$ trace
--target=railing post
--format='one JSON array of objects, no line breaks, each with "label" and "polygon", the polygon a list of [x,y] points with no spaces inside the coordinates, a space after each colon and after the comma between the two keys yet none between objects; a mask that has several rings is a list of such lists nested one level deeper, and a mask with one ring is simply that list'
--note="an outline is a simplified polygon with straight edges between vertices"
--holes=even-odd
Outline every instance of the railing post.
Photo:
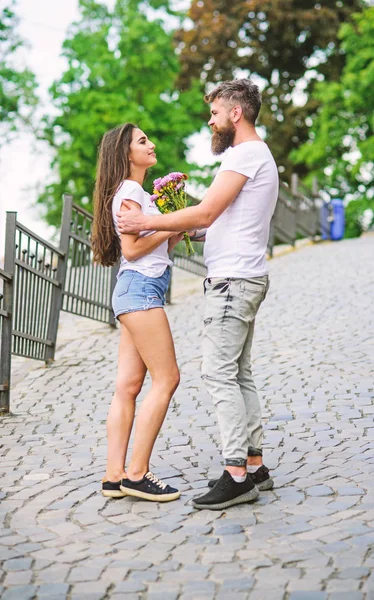
[{"label": "railing post", "polygon": [[298,194],[298,176],[296,173],[292,173],[291,176],[291,191],[294,196],[297,196]]},{"label": "railing post", "polygon": [[1,335],[0,378],[0,414],[9,413],[10,407],[11,358],[12,346],[13,303],[14,289],[15,255],[16,248],[15,244],[17,212],[7,212],[6,221],[5,249],[4,260],[4,271],[10,276],[10,280],[4,279],[4,301],[3,305],[4,309],[7,313],[7,317],[3,319]]},{"label": "railing post", "polygon": [[73,199],[71,195],[63,194],[63,212],[60,237],[60,249],[65,255],[59,258],[56,275],[59,285],[54,287],[52,292],[50,320],[48,330],[47,339],[51,341],[54,345],[46,347],[45,360],[46,364],[53,362],[55,354],[59,319],[62,306],[64,289],[69,255],[69,238]]},{"label": "railing post", "polygon": [[300,197],[298,191],[298,176],[296,173],[292,173],[291,176],[291,192],[296,202],[296,229],[294,235],[294,240],[292,244],[294,248],[296,244],[297,232],[297,225],[299,221],[301,212],[300,209]]},{"label": "railing post", "polygon": [[274,231],[275,225],[276,213],[274,213],[270,223],[269,238],[267,247],[270,258],[274,257],[273,256],[274,240]]}]

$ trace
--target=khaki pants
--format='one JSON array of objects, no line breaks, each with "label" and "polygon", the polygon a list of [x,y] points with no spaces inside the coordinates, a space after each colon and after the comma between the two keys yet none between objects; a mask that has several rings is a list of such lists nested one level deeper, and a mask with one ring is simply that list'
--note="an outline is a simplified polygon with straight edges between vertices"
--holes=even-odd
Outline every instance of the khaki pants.
[{"label": "khaki pants", "polygon": [[209,278],[204,281],[205,307],[203,338],[203,353],[202,376],[216,409],[221,438],[223,455],[226,465],[241,466],[246,464],[248,456],[261,456],[263,432],[261,421],[261,407],[252,375],[251,364],[251,349],[256,315],[269,287],[268,275],[249,279],[223,278]]}]

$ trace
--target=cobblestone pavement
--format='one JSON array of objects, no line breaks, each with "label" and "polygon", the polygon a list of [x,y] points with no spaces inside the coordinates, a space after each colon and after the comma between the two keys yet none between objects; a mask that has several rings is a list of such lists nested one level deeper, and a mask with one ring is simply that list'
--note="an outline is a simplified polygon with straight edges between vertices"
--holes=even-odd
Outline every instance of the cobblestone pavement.
[{"label": "cobblestone pavement", "polygon": [[193,510],[189,500],[206,489],[207,478],[222,472],[218,432],[212,407],[199,376],[201,356],[200,343],[203,303],[202,294],[192,294],[168,308],[183,378],[174,399],[153,456],[152,467],[156,474],[182,489],[182,499],[165,505],[128,499],[104,500],[99,491],[105,460],[105,421],[115,379],[118,333],[99,323],[85,327],[78,318],[81,333],[59,350],[55,364],[49,368],[39,365],[19,379],[12,393],[12,415],[0,421],[1,440],[0,543],[0,594],[2,599],[137,599],[362,600],[374,599],[374,396],[373,361],[374,235],[356,240],[310,246],[270,262],[271,289],[259,314],[253,354],[254,370],[264,405],[265,463],[272,468],[276,484],[274,491],[261,493],[258,502],[219,512]]}]

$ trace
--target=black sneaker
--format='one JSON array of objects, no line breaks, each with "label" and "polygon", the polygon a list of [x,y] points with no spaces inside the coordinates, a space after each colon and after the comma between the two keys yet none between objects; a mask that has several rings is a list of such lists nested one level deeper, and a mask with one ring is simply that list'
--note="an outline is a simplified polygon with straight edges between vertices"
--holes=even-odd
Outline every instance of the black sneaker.
[{"label": "black sneaker", "polygon": [[250,502],[256,499],[260,493],[248,473],[245,481],[242,483],[236,483],[228,471],[224,470],[223,474],[210,491],[206,494],[200,497],[193,499],[192,503],[195,508],[217,510],[225,509],[238,504]]},{"label": "black sneaker", "polygon": [[121,491],[125,493],[126,496],[131,496],[150,501],[166,502],[178,499],[181,495],[180,491],[164,483],[156,477],[153,473],[148,471],[140,481],[134,481],[127,478],[121,480],[120,487]]},{"label": "black sneaker", "polygon": [[[248,473],[254,484],[258,487],[259,491],[265,491],[273,489],[274,485],[274,481],[269,474],[269,469],[265,465],[261,465],[256,472],[252,473]],[[216,483],[217,483],[218,479],[208,481],[208,487],[213,488]]]},{"label": "black sneaker", "polygon": [[102,495],[106,497],[115,498],[121,498],[127,495],[126,494],[123,490],[122,492],[120,488],[121,480],[114,482],[109,481],[104,478],[102,481]]}]

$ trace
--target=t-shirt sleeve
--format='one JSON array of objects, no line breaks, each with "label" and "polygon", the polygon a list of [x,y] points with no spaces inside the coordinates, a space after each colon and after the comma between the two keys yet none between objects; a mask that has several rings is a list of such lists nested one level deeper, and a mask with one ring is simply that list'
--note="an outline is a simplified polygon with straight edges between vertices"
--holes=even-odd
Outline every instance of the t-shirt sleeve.
[{"label": "t-shirt sleeve", "polygon": [[220,167],[219,172],[228,171],[233,171],[243,175],[252,180],[255,178],[257,173],[264,161],[262,152],[256,153],[256,151],[251,149],[240,147],[242,144],[239,145],[230,149],[225,156]]},{"label": "t-shirt sleeve", "polygon": [[142,187],[136,182],[128,181],[124,181],[119,188],[114,197],[113,202],[113,207],[116,213],[120,210],[121,204],[123,200],[132,200],[140,205],[141,209],[144,210],[144,191]]}]

